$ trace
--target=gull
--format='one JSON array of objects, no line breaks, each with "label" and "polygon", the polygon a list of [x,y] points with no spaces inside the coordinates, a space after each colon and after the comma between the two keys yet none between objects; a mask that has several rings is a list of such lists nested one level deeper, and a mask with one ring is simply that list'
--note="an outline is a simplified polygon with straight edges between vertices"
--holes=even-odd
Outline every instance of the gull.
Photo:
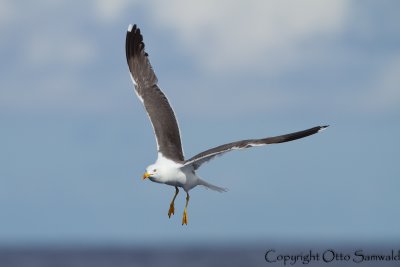
[{"label": "gull", "polygon": [[154,182],[169,185],[175,187],[175,193],[170,204],[168,212],[169,219],[175,212],[174,203],[181,187],[186,193],[186,201],[183,213],[182,221],[182,225],[187,225],[188,221],[187,210],[190,197],[189,191],[199,185],[203,186],[209,189],[221,192],[227,191],[228,189],[211,184],[199,177],[196,172],[202,164],[218,156],[231,151],[254,147],[291,141],[315,134],[329,126],[318,126],[305,130],[278,136],[258,139],[251,139],[238,141],[225,144],[209,149],[185,160],[182,147],[178,123],[173,110],[167,98],[158,86],[158,80],[149,60],[148,55],[145,51],[145,47],[140,29],[135,25],[129,25],[126,37],[126,56],[131,78],[135,88],[135,92],[137,96],[142,103],[151,121],[156,139],[158,155],[156,162],[147,167],[142,179],[148,179]]}]

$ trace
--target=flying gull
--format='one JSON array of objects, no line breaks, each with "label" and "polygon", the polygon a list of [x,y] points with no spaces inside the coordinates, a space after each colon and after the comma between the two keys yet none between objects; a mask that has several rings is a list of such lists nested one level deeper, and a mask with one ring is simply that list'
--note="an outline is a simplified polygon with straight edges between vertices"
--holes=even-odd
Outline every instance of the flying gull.
[{"label": "flying gull", "polygon": [[226,191],[226,189],[209,183],[197,176],[196,171],[202,164],[218,156],[230,151],[271,144],[281,143],[296,140],[316,133],[324,129],[329,126],[318,126],[305,130],[278,136],[259,139],[249,139],[225,144],[205,151],[185,160],[180,137],[180,132],[174,112],[165,95],[158,86],[158,81],[144,48],[143,38],[139,28],[135,25],[129,25],[126,37],[126,55],[132,81],[135,88],[135,92],[142,103],[150,119],[155,134],[157,145],[158,157],[155,163],[148,166],[143,176],[143,180],[147,178],[154,182],[166,184],[175,187],[175,193],[169,207],[168,216],[171,217],[175,213],[174,202],[179,192],[179,187],[183,189],[186,193],[186,202],[183,214],[182,225],[188,223],[187,212],[187,208],[190,196],[189,191],[198,185],[220,192]]}]

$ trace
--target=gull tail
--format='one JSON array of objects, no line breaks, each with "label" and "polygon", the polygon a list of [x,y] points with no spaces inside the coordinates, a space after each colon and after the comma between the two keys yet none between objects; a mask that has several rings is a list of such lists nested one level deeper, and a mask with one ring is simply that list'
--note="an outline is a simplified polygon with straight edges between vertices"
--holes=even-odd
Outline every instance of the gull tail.
[{"label": "gull tail", "polygon": [[227,192],[228,190],[227,188],[219,187],[211,184],[199,178],[198,179],[198,184],[203,186],[207,189],[209,189],[220,192]]}]

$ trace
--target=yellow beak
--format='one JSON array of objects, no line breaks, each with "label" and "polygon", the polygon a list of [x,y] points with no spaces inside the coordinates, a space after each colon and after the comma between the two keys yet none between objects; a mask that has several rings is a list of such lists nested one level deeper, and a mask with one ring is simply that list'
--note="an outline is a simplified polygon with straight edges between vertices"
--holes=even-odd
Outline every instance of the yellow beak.
[{"label": "yellow beak", "polygon": [[146,172],[145,172],[142,178],[144,180],[150,176],[150,174]]}]

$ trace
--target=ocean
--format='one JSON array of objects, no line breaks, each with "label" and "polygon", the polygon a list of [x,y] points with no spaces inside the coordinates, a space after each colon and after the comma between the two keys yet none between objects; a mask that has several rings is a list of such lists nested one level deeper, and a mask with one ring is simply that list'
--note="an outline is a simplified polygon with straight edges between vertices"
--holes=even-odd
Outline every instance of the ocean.
[{"label": "ocean", "polygon": [[14,248],[1,247],[0,252],[0,267],[125,267],[146,266],[184,267],[196,266],[221,267],[269,266],[273,267],[288,266],[400,266],[400,246],[395,247],[391,246],[297,246],[293,247],[283,246],[273,246],[247,245],[243,247],[233,246],[211,246],[152,248],[124,247],[104,248],[88,247],[84,248],[72,247],[68,248],[64,247]]},{"label": "ocean", "polygon": [[262,264],[263,260],[263,252],[259,253],[246,251],[244,252],[228,250],[188,249],[179,250],[175,249],[142,249],[117,248],[101,249],[90,248],[80,249],[3,249],[0,253],[0,266],[3,267],[67,267],[123,267],[146,266],[221,266],[227,264],[230,266],[244,266],[245,262],[256,261]]}]

